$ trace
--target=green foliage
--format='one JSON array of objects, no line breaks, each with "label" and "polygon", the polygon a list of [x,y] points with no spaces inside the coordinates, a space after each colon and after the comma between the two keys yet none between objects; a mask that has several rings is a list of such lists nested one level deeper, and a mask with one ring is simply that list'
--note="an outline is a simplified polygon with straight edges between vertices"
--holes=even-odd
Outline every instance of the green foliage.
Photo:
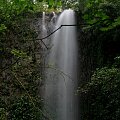
[{"label": "green foliage", "polygon": [[34,11],[38,11],[39,13],[39,11],[44,12],[42,11],[51,12],[56,11],[57,12],[61,11],[62,5],[62,1],[60,0],[55,1],[57,0],[36,0],[36,3],[35,1],[33,8],[34,6]]},{"label": "green foliage", "polygon": [[[31,14],[31,16],[38,11],[34,11],[35,9],[35,4],[30,0],[0,0],[0,54],[2,59],[0,59],[1,64],[0,65],[1,70],[0,77],[0,120],[39,120],[43,119],[43,115],[41,112],[42,107],[42,103],[41,98],[37,95],[38,89],[38,85],[40,85],[41,79],[40,71],[38,69],[41,65],[36,62],[35,61],[35,52],[33,43],[34,42],[30,40],[34,40],[37,34],[36,33],[33,29],[32,30],[29,24],[30,24],[27,20],[28,16],[27,15]],[[43,10],[42,8],[41,11]]]},{"label": "green foliage", "polygon": [[114,58],[115,62],[113,66],[116,67],[120,68],[120,56],[118,56]]},{"label": "green foliage", "polygon": [[47,2],[41,1],[43,2],[38,2],[36,5],[35,3],[33,8],[35,12],[47,11],[48,10],[48,6]]},{"label": "green foliage", "polygon": [[51,8],[51,7],[56,9],[58,6],[58,8],[62,6],[62,1],[60,0],[55,1],[57,0],[48,0],[46,1],[48,4],[49,8]]},{"label": "green foliage", "polygon": [[120,7],[119,9],[120,3],[119,1],[116,1],[116,3],[112,1],[106,0],[88,0],[85,5],[85,7],[83,13],[83,18],[88,26],[89,26],[91,27],[86,27],[87,29],[90,28],[89,29],[93,27],[94,27],[102,31],[107,31],[115,28],[119,26],[120,24],[119,18],[120,12]]},{"label": "green foliage", "polygon": [[42,103],[41,99],[37,94],[39,81],[41,81],[41,75],[39,74],[39,70],[37,70],[37,68],[38,65],[34,64],[36,63],[32,64],[32,59],[29,59],[25,54],[25,58],[23,53],[16,50],[13,50],[14,55],[22,59],[18,62],[12,66],[12,70],[9,69],[9,73],[5,72],[5,74],[9,75],[10,79],[10,81],[7,77],[6,80],[3,76],[0,86],[1,87],[0,91],[1,95],[0,100],[0,118],[4,120],[29,120],[41,120],[43,119],[43,115],[41,112],[42,107]]},{"label": "green foliage", "polygon": [[31,96],[31,98],[27,95],[26,94],[24,95],[12,97],[10,97],[6,100],[10,100],[8,101],[10,102],[6,101],[6,102],[2,99],[0,99],[0,120],[29,120],[27,119],[32,120],[42,120],[43,118],[43,114],[41,113],[42,103],[41,98],[37,97],[32,98]]},{"label": "green foliage", "polygon": [[32,10],[33,2],[32,4],[31,0],[11,0],[9,1],[5,0],[1,0],[0,8],[2,16],[6,19],[9,19],[15,15],[18,15],[23,12],[30,10]]},{"label": "green foliage", "polygon": [[0,33],[4,32],[7,28],[4,24],[0,24]]},{"label": "green foliage", "polygon": [[0,108],[0,120],[7,120],[6,114],[6,110],[4,108]]},{"label": "green foliage", "polygon": [[79,10],[79,3],[77,1],[73,0],[66,0],[68,1],[64,1],[63,5],[66,9],[70,9],[69,8],[74,10],[77,11]]},{"label": "green foliage", "polygon": [[18,57],[22,57],[23,58],[27,57],[27,54],[25,52],[14,49],[12,49],[11,53],[15,55],[14,56]]},{"label": "green foliage", "polygon": [[35,100],[32,99],[32,100],[27,96],[24,95],[24,96],[19,97],[15,99],[13,100],[15,101],[11,101],[11,104],[8,109],[9,110],[8,119],[11,120],[38,120],[42,119],[42,114],[41,114],[39,109],[41,109],[41,103],[40,98]]},{"label": "green foliage", "polygon": [[[84,120],[86,116],[88,116],[89,117],[86,119],[92,120],[99,120],[97,119],[104,120],[119,120],[120,118],[120,100],[119,102],[120,96],[120,69],[115,67],[110,68],[104,67],[105,68],[98,69],[95,71],[91,78],[91,81],[79,88],[81,89],[77,90],[79,91],[81,95],[85,96],[85,98],[88,98],[88,102],[89,106],[87,110],[86,110],[88,114],[84,116]],[[119,57],[118,57],[116,59],[115,57],[117,65],[119,63],[120,63]]]}]

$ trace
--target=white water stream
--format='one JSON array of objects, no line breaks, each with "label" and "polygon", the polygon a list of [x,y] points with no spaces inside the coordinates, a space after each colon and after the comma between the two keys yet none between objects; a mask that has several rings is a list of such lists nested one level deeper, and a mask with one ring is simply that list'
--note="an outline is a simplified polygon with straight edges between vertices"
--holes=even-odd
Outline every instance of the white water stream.
[{"label": "white water stream", "polygon": [[[46,70],[47,78],[45,82],[45,107],[46,109],[51,115],[54,120],[77,120],[77,111],[78,113],[77,106],[77,97],[75,94],[76,90],[77,78],[77,48],[76,31],[76,27],[74,26],[64,26],[56,32],[53,36],[52,46],[49,57],[48,62],[49,68]],[[64,10],[59,17],[56,24],[56,29],[62,25],[74,25],[75,23],[75,15],[73,10]]]}]

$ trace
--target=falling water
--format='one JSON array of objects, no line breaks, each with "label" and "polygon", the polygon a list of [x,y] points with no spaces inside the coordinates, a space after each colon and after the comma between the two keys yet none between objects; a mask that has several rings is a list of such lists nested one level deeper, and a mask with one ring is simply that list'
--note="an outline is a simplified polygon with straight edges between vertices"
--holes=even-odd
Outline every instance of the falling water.
[{"label": "falling water", "polygon": [[[47,79],[45,83],[45,106],[48,111],[55,120],[77,120],[77,100],[75,94],[77,79],[77,69],[76,71],[77,65],[77,50],[76,35],[75,26],[64,26],[56,32],[53,37],[52,46],[48,62],[49,69],[48,67],[47,72]],[[69,9],[70,10],[64,10],[59,17],[57,21],[56,28],[56,29],[62,25],[74,25],[75,23],[74,11]]]},{"label": "falling water", "polygon": [[[45,38],[43,37],[47,36],[47,30],[45,20],[45,12],[43,12],[42,17],[42,38]],[[48,42],[47,41],[47,39],[44,39],[44,43]]]},{"label": "falling water", "polygon": [[45,12],[43,12],[42,17],[42,25],[43,29],[47,29],[45,27]]}]

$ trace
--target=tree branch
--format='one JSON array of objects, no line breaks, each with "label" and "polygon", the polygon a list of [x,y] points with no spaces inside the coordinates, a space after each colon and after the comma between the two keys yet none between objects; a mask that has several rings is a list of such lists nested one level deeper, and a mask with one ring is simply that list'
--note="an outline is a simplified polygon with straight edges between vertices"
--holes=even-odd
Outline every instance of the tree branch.
[{"label": "tree branch", "polygon": [[14,65],[18,62],[20,58],[18,58],[15,62],[6,67],[0,69],[2,70],[0,72],[2,72],[8,69]]}]

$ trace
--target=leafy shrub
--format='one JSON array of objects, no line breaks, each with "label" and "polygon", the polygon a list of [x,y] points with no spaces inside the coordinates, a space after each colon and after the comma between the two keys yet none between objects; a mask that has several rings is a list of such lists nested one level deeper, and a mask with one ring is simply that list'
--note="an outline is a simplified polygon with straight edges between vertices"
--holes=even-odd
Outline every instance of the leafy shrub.
[{"label": "leafy shrub", "polygon": [[88,104],[89,106],[87,111],[88,118],[86,119],[93,120],[119,120],[120,118],[120,91],[120,70],[117,68],[111,68],[103,67],[105,68],[97,69],[95,72],[92,76],[91,79],[91,81],[87,83],[87,84],[82,87],[81,87],[79,91],[81,95],[84,95],[87,99]]},{"label": "leafy shrub", "polygon": [[117,0],[116,0],[116,4],[114,1],[106,0],[88,0],[85,5],[85,7],[83,13],[83,18],[85,21],[87,25],[88,26],[84,28],[88,28],[95,27],[98,29],[102,31],[107,31],[115,28],[119,26],[120,26],[120,20],[119,16],[120,12],[119,5],[120,7],[120,2]]},{"label": "leafy shrub", "polygon": [[6,116],[6,112],[4,108],[0,108],[0,120],[7,120]]},{"label": "leafy shrub", "polygon": [[68,9],[69,8],[74,9],[76,11],[80,10],[79,9],[79,3],[77,1],[73,0],[66,0],[68,1],[64,1],[63,6]]},{"label": "leafy shrub", "polygon": [[40,99],[33,100],[29,98],[30,97],[24,95],[24,96],[19,97],[15,99],[14,98],[12,102],[11,103],[11,104],[8,109],[9,112],[8,117],[9,120],[42,120],[42,115],[40,111],[41,107],[41,103]]}]

